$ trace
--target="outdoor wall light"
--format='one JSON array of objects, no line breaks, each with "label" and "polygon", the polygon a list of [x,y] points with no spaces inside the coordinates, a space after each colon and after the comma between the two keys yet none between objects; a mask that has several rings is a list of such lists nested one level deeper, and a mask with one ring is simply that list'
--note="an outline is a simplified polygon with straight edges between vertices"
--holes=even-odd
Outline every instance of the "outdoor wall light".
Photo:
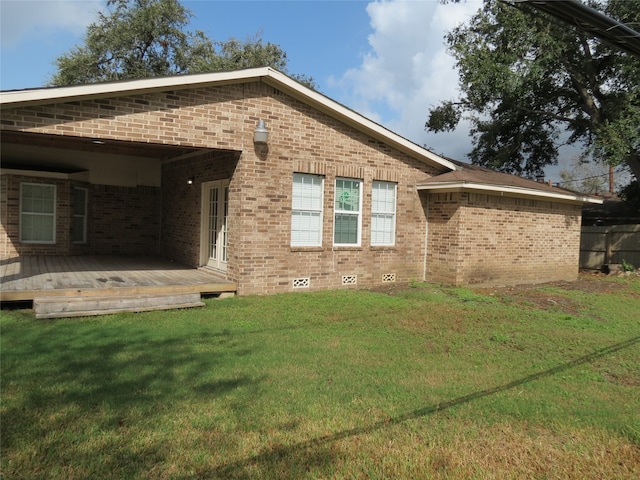
[{"label": "outdoor wall light", "polygon": [[194,178],[193,177],[189,177],[187,180],[187,185],[193,185],[194,181]]},{"label": "outdoor wall light", "polygon": [[263,119],[259,119],[258,124],[254,131],[254,142],[257,143],[266,144],[268,139],[269,132],[266,127]]}]

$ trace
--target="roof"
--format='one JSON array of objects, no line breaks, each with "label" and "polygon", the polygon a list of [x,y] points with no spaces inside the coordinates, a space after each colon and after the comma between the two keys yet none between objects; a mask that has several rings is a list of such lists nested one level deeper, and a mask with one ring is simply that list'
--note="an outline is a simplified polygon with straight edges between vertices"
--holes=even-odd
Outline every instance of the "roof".
[{"label": "roof", "polygon": [[337,119],[413,157],[448,173],[435,176],[417,186],[418,190],[441,190],[470,189],[578,202],[601,203],[601,200],[521,178],[513,175],[502,173],[452,160],[433,153],[348,108],[269,67],[240,70],[144,79],[61,87],[51,87],[0,92],[0,108],[11,108],[51,104],[117,96],[206,87],[261,81]]},{"label": "roof", "polygon": [[502,195],[536,197],[546,199],[576,203],[589,203],[602,204],[601,198],[581,194],[545,183],[527,179],[514,175],[498,172],[479,166],[456,162],[457,170],[438,175],[417,184],[417,190],[439,191],[443,192],[454,191],[473,191],[498,193]]},{"label": "roof", "polygon": [[640,58],[640,33],[634,30],[627,25],[611,18],[591,7],[575,0],[558,1],[554,0],[501,0],[516,7],[522,4],[527,5],[544,12],[560,20],[576,27],[582,31],[600,38],[606,42]]},{"label": "roof", "polygon": [[81,85],[5,91],[0,92],[0,107],[5,108],[50,104],[116,96],[175,90],[261,81],[369,135],[413,157],[432,165],[441,170],[455,170],[456,166],[450,161],[416,144],[320,93],[311,89],[270,67],[197,74],[183,75]]}]

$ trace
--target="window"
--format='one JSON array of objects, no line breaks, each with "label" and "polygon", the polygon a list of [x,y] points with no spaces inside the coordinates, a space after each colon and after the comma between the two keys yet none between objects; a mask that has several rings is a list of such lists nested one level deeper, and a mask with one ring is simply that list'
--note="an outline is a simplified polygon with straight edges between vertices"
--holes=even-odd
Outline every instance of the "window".
[{"label": "window", "polygon": [[361,216],[362,194],[362,181],[353,179],[336,178],[335,199],[334,245],[350,245],[359,246],[361,238]]},{"label": "window", "polygon": [[56,189],[55,185],[25,183],[21,183],[20,188],[20,241],[26,243],[42,243],[51,244],[55,243],[55,229],[56,225],[55,218],[56,194]]},{"label": "window", "polygon": [[397,184],[390,182],[374,181],[372,187],[372,203],[371,226],[371,245],[395,245],[396,204],[396,200]]},{"label": "window", "polygon": [[291,246],[322,246],[323,203],[323,177],[318,175],[297,173],[294,173],[293,180],[292,205],[291,234]]},{"label": "window", "polygon": [[73,204],[72,243],[87,243],[87,212],[88,190],[85,188],[74,187],[72,200]]}]

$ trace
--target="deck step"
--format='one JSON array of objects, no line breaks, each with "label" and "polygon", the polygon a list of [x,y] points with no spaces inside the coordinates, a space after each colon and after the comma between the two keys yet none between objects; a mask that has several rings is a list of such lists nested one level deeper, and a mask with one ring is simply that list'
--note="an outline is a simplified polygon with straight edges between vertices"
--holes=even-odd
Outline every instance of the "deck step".
[{"label": "deck step", "polygon": [[34,299],[33,304],[36,318],[41,319],[52,318],[103,315],[124,312],[137,312],[159,310],[178,309],[204,306],[199,293],[176,293],[174,294],[139,295],[105,296],[61,297],[40,297]]}]

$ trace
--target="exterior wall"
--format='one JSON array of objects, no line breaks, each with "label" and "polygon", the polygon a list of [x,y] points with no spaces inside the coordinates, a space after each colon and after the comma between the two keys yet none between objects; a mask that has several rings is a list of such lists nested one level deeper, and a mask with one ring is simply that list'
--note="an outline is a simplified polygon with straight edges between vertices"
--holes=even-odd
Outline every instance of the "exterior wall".
[{"label": "exterior wall", "polygon": [[[430,223],[429,241],[428,280],[458,284],[504,284],[535,283],[564,280],[571,281],[577,278],[579,266],[581,205],[464,192],[446,194],[434,194],[430,196],[429,217],[438,227]],[[457,235],[451,232],[457,229]]]},{"label": "exterior wall", "polygon": [[[0,216],[3,230],[5,234],[2,238],[2,254],[3,258],[19,255],[63,255],[68,253],[70,244],[70,182],[66,180],[13,175],[2,175],[2,202]],[[20,190],[20,186],[22,182],[56,185],[56,244],[32,244],[19,242]]]},{"label": "exterior wall", "polygon": [[14,249],[10,238],[8,229],[12,228],[9,224],[18,222],[17,213],[11,212],[7,209],[8,201],[8,191],[9,180],[6,175],[0,175],[0,259],[8,258],[17,255]]},{"label": "exterior wall", "polygon": [[[264,294],[294,290],[293,282],[297,279],[309,279],[309,289],[344,288],[343,276],[357,282],[350,287],[382,285],[384,275],[403,283],[422,278],[426,222],[423,206],[414,183],[430,177],[435,171],[374,139],[365,135],[294,99],[266,87],[263,96],[254,96],[251,108],[256,118],[264,118],[270,133],[268,146],[248,144],[237,167],[230,191],[230,246],[229,277],[238,281],[239,294]],[[317,174],[324,176],[323,232],[322,247],[290,247],[291,203],[293,172]],[[334,190],[336,176],[363,180],[363,217],[361,247],[333,247]],[[397,207],[396,245],[392,247],[370,247],[371,188],[373,180],[398,182]]]},{"label": "exterior wall", "polygon": [[[435,169],[404,154],[261,82],[239,84],[71,102],[58,105],[35,106],[3,111],[2,129],[49,134],[135,141],[233,151],[237,162],[221,163],[213,157],[192,157],[164,164],[162,174],[162,203],[161,254],[195,267],[199,262],[200,182],[230,177],[229,204],[229,247],[228,278],[237,282],[239,294],[265,294],[292,290],[294,279],[309,278],[309,289],[342,288],[345,275],[356,281],[351,287],[380,285],[384,274],[398,282],[423,278],[426,221],[423,205],[414,184],[436,173]],[[290,243],[291,197],[293,172],[320,174],[325,177],[323,239],[322,246],[317,248],[291,248]],[[333,247],[333,195],[336,176],[362,179],[364,188],[362,237],[361,246],[351,248]],[[396,246],[383,248],[370,246],[371,189],[373,180],[393,181],[398,183]],[[268,145],[253,145],[253,131],[259,119],[264,119],[270,132]],[[187,174],[197,181],[189,189],[186,184]]]},{"label": "exterior wall", "polygon": [[[34,177],[23,175],[0,175],[2,189],[0,211],[1,226],[0,235],[2,257],[6,258],[21,255],[63,255],[86,254],[153,254],[159,251],[160,204],[159,188],[151,187],[120,187],[89,184],[66,179]],[[19,221],[20,187],[21,182],[49,184],[56,185],[56,244],[19,243]],[[73,186],[87,188],[89,196],[88,201],[87,244],[73,244],[71,234],[72,217],[71,194]]]},{"label": "exterior wall", "polygon": [[[88,234],[88,244],[86,249],[92,254],[152,255],[160,253],[161,197],[160,189],[155,187],[123,187],[100,185],[94,185],[90,187]],[[77,248],[74,253],[79,254],[81,249]]]},{"label": "exterior wall", "polygon": [[175,145],[242,150],[245,142],[250,145],[257,118],[252,116],[249,109],[252,95],[259,95],[259,84],[255,84],[253,92],[241,85],[232,85],[99,99],[7,109],[2,110],[2,130],[6,130],[83,137],[94,139],[135,141],[160,145]]},{"label": "exterior wall", "polygon": [[460,244],[459,236],[461,228],[461,202],[459,193],[439,193],[429,194],[425,192],[421,195],[427,197],[428,227],[427,254],[426,265],[426,280],[431,281],[450,284],[460,284],[460,265],[458,251]]},{"label": "exterior wall", "polygon": [[[2,112],[2,129],[28,132],[203,148],[211,153],[163,163],[161,176],[162,190],[153,187],[100,185],[100,179],[91,175],[90,246],[82,250],[97,253],[159,253],[194,267],[200,263],[201,183],[229,177],[229,247],[228,278],[237,282],[239,294],[266,294],[294,290],[294,279],[309,279],[308,289],[342,288],[346,276],[350,288],[377,286],[390,279],[400,282],[425,279],[456,284],[533,282],[575,278],[578,266],[580,206],[467,193],[418,194],[415,185],[437,173],[435,169],[261,82],[243,84],[208,87],[9,109]],[[321,247],[295,248],[290,246],[291,199],[293,172],[317,174],[324,176],[323,239]],[[333,241],[334,188],[336,176],[363,180],[362,230],[361,247],[334,247]],[[396,245],[391,247],[370,247],[371,190],[373,180],[397,182]],[[7,232],[4,250],[16,253],[82,253],[69,244],[69,225],[58,222],[60,246],[36,248],[16,247],[17,211],[15,181],[8,179],[2,225]],[[252,133],[259,119],[264,119],[270,132],[268,145],[254,145]],[[70,181],[60,181],[59,214],[69,209]],[[193,177],[196,183],[187,187],[188,178]]]},{"label": "exterior wall", "polygon": [[[195,268],[200,266],[201,218],[201,203],[202,184],[211,181],[231,179],[238,162],[239,152],[214,151],[195,158],[190,158],[168,163],[163,166],[162,182],[163,186],[162,193],[162,214],[163,224],[161,241],[162,245],[161,250],[164,256],[187,266]],[[193,178],[193,184],[188,185],[187,180]]]}]

